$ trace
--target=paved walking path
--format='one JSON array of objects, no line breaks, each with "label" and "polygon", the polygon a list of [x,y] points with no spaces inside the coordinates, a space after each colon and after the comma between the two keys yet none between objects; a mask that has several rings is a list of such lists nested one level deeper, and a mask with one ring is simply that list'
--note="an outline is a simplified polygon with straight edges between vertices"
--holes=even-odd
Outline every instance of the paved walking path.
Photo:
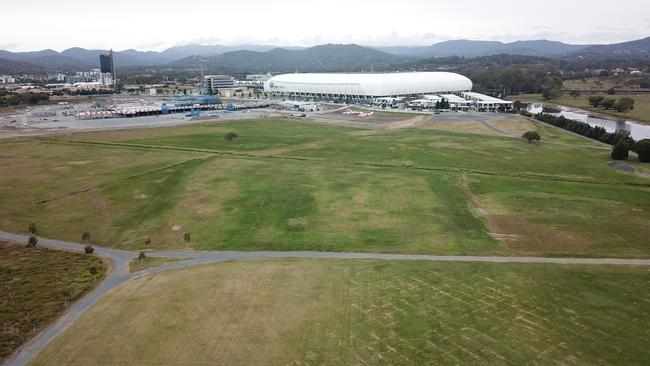
[{"label": "paved walking path", "polygon": [[[35,337],[22,346],[19,350],[6,360],[4,364],[8,366],[21,366],[27,364],[56,337],[64,331],[87,310],[93,306],[100,298],[112,289],[131,279],[151,274],[194,265],[232,260],[275,258],[315,258],[348,259],[411,260],[467,262],[516,263],[534,263],[584,265],[633,265],[646,266],[650,265],[650,259],[574,258],[516,257],[486,256],[447,256],[333,252],[263,252],[211,251],[155,251],[147,252],[147,256],[154,257],[185,258],[186,260],[167,263],[160,266],[129,274],[129,262],[138,256],[138,252],[112,249],[94,245],[96,255],[104,257],[111,261],[111,269],[104,280],[93,290],[71,306],[61,317]],[[71,251],[83,252],[84,245],[75,243],[43,238],[39,238],[38,246]],[[0,231],[0,238],[23,243],[27,241],[28,236]]]}]

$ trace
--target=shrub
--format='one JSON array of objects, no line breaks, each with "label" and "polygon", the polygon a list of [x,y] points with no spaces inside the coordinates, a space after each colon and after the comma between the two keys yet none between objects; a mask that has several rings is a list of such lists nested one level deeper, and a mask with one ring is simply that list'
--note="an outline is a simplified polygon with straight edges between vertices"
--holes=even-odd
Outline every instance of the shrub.
[{"label": "shrub", "polygon": [[238,138],[238,134],[234,132],[229,132],[224,136],[224,140],[228,142],[231,142]]},{"label": "shrub", "polygon": [[594,107],[598,107],[600,104],[604,99],[604,97],[599,95],[593,95],[595,96],[591,96],[588,98],[590,105],[592,105]]},{"label": "shrub", "polygon": [[601,106],[607,110],[611,109],[612,108],[616,105],[616,100],[612,98],[606,98],[601,102]]},{"label": "shrub", "polygon": [[32,235],[28,238],[27,247],[36,247],[36,246],[38,242],[38,238],[36,236]]},{"label": "shrub", "polygon": [[144,242],[146,246],[148,246],[151,244],[151,240],[150,237],[146,237]]},{"label": "shrub", "polygon": [[638,154],[639,160],[639,161],[644,162],[650,162],[650,139],[645,139],[637,142],[634,146],[633,151],[634,151]]},{"label": "shrub", "polygon": [[30,223],[29,225],[28,232],[34,235],[37,235],[38,231],[36,225],[34,223]]},{"label": "shrub", "polygon": [[560,98],[563,94],[563,92],[561,88],[557,86],[548,86],[543,89],[542,95],[545,101],[546,100],[551,100]]},{"label": "shrub", "polygon": [[82,243],[85,243],[90,242],[90,233],[88,232],[83,232],[82,235],[81,239]]},{"label": "shrub", "polygon": [[561,109],[557,107],[548,105],[544,105],[543,108],[543,112],[546,113],[560,113],[561,111]]},{"label": "shrub", "polygon": [[89,269],[89,273],[93,276],[93,281],[97,280],[96,279],[96,276],[98,272],[98,270],[95,266],[91,266]]},{"label": "shrub", "polygon": [[622,140],[620,140],[613,148],[611,154],[611,158],[614,160],[626,160],[629,156],[629,150],[627,144]]},{"label": "shrub", "polygon": [[521,136],[525,139],[530,143],[531,143],[534,141],[540,141],[541,139],[541,137],[538,132],[534,131],[527,131]]},{"label": "shrub", "polygon": [[615,109],[619,112],[625,113],[629,111],[634,109],[634,105],[635,103],[634,99],[628,97],[624,97],[619,99],[619,100],[615,105]]},{"label": "shrub", "polygon": [[84,248],[84,250],[85,254],[92,255],[94,252],[94,248],[90,245],[86,245]]}]

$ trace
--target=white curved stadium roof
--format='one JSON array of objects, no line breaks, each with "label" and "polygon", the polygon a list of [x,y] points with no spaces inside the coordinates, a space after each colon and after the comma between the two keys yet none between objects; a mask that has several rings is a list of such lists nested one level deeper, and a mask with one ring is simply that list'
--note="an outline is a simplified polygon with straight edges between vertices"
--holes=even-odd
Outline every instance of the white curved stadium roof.
[{"label": "white curved stadium roof", "polygon": [[311,94],[323,94],[376,97],[451,92],[459,92],[470,91],[473,85],[470,79],[458,74],[446,72],[406,72],[404,73],[359,73],[355,74],[337,73],[305,73],[285,74],[272,77],[264,85],[265,91],[288,94],[298,93]]}]

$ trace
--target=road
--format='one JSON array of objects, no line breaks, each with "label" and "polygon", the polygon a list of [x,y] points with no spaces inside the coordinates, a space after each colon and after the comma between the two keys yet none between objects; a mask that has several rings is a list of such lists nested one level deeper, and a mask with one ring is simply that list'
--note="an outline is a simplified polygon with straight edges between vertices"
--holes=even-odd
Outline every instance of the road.
[{"label": "road", "polygon": [[[70,307],[61,317],[24,345],[5,361],[4,366],[21,366],[27,364],[54,339],[66,329],[87,310],[93,306],[100,298],[114,288],[129,280],[151,274],[201,264],[235,260],[247,260],[273,258],[355,259],[402,260],[415,260],[457,262],[525,263],[538,263],[568,265],[627,265],[646,266],[650,265],[650,259],[575,258],[517,257],[487,256],[450,256],[362,253],[328,252],[267,252],[263,251],[251,252],[223,251],[149,251],[146,256],[155,257],[184,258],[185,260],[172,262],[133,273],[129,273],[129,262],[138,256],[138,252],[112,249],[94,245],[95,254],[110,260],[111,266],[108,275],[98,286]],[[82,253],[85,245],[81,244],[43,238],[39,238],[39,246]],[[28,236],[0,231],[0,238],[23,243],[27,241]]]}]

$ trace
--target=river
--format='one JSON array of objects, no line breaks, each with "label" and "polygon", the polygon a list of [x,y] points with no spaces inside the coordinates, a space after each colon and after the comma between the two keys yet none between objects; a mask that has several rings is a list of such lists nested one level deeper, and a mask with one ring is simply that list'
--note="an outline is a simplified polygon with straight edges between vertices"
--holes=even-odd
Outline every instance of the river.
[{"label": "river", "polygon": [[[592,126],[598,126],[603,127],[609,132],[613,133],[617,131],[625,131],[629,132],[631,137],[638,141],[644,139],[650,139],[650,125],[646,125],[631,121],[618,121],[610,119],[590,116],[588,111],[570,107],[560,106],[562,112],[558,113],[549,113],[558,116],[563,116],[568,119],[576,120],[584,122]],[[528,112],[534,114],[541,113],[543,106],[542,104],[530,104],[528,108]]]}]

